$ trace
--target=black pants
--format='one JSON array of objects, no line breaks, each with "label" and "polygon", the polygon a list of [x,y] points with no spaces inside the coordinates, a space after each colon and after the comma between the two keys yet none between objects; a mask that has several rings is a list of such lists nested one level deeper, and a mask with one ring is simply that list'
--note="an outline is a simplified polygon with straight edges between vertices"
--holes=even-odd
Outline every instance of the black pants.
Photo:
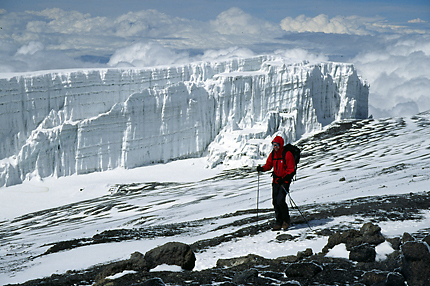
[{"label": "black pants", "polygon": [[272,202],[274,207],[276,224],[281,225],[284,221],[290,224],[290,218],[289,213],[288,206],[286,202],[286,195],[287,195],[286,191],[290,191],[289,190],[290,183],[286,184],[283,185],[285,189],[285,190],[281,187],[283,186],[275,183],[272,183]]}]

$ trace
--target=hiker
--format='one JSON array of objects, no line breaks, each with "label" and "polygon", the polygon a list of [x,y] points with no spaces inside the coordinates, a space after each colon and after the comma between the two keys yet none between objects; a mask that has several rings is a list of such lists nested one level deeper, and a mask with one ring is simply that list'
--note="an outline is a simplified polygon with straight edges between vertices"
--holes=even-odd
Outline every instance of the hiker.
[{"label": "hiker", "polygon": [[289,191],[289,187],[295,171],[295,160],[293,154],[289,151],[285,153],[285,159],[283,158],[284,139],[278,135],[272,140],[273,151],[268,157],[265,165],[256,167],[258,172],[270,171],[273,167],[272,196],[272,201],[275,212],[275,224],[272,230],[275,231],[282,229],[287,230],[290,224],[290,219],[288,207],[286,201],[286,196]]}]

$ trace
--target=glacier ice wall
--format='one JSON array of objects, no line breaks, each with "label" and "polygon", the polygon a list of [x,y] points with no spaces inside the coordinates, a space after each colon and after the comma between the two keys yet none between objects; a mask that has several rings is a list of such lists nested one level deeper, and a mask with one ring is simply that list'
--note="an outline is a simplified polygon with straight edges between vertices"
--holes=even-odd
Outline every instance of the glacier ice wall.
[{"label": "glacier ice wall", "polygon": [[[261,56],[252,58],[209,63],[193,63],[181,66],[152,68],[71,70],[19,74],[0,78],[0,187],[17,184],[30,177],[64,176],[102,171],[119,167],[129,168],[176,159],[202,155],[212,141],[220,142],[229,131],[257,127],[263,128],[258,132],[263,137],[272,134],[281,128],[289,139],[295,140],[305,133],[317,130],[333,121],[350,118],[367,118],[368,98],[368,85],[361,80],[351,64],[333,63],[324,63],[313,65],[305,63],[285,64],[282,59],[269,56]],[[216,148],[212,147],[212,154],[217,153],[218,164],[226,156],[220,152],[213,152]]]}]

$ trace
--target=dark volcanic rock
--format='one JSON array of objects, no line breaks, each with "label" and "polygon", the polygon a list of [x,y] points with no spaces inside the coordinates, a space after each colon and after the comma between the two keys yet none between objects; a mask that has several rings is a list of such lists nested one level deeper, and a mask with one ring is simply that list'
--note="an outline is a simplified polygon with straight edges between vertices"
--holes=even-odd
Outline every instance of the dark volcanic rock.
[{"label": "dark volcanic rock", "polygon": [[253,285],[255,285],[257,281],[258,277],[258,271],[255,269],[252,269],[237,273],[233,278],[232,282],[240,285],[250,283]]},{"label": "dark volcanic rock", "polygon": [[377,225],[370,223],[365,223],[360,230],[361,239],[362,239],[364,243],[367,243],[373,245],[377,245],[384,242],[385,240],[384,236],[381,233],[381,228]]},{"label": "dark volcanic rock", "polygon": [[354,261],[361,262],[371,262],[375,261],[376,253],[375,248],[369,244],[368,243],[364,243],[364,244],[357,246],[353,247],[350,252],[349,255],[349,259]]},{"label": "dark volcanic rock", "polygon": [[339,244],[344,243],[346,244],[347,242],[352,240],[359,236],[359,232],[356,230],[348,230],[348,231],[340,233],[341,232],[337,232],[331,235],[328,239],[327,245],[324,247],[323,252],[326,253],[332,248]]},{"label": "dark volcanic rock", "polygon": [[155,268],[156,266],[164,264],[172,265],[176,265],[180,266],[183,270],[192,270],[195,265],[195,255],[190,246],[186,244],[178,242],[170,242],[155,248],[147,252],[144,257],[145,260],[149,269]]},{"label": "dark volcanic rock", "polygon": [[143,271],[147,271],[148,268],[145,260],[143,254],[136,252],[131,255],[130,259],[117,262],[107,265],[95,278],[95,285],[104,285],[106,277],[111,276],[115,274],[120,273],[126,270]]},{"label": "dark volcanic rock", "polygon": [[285,271],[286,275],[290,277],[305,277],[310,278],[314,276],[323,270],[323,267],[314,262],[300,262],[298,263],[294,263],[289,266],[288,267]]},{"label": "dark volcanic rock", "polygon": [[430,285],[430,252],[427,243],[420,241],[408,241],[403,244],[401,248],[403,256],[402,265],[401,271],[410,286],[425,286]]},{"label": "dark volcanic rock", "polygon": [[385,286],[404,286],[405,284],[405,280],[403,276],[399,273],[395,272],[390,272],[387,276],[387,277],[386,281]]},{"label": "dark volcanic rock", "polygon": [[430,247],[430,235],[427,235],[423,240],[423,242],[426,242]]},{"label": "dark volcanic rock", "polygon": [[344,243],[346,246],[346,250],[350,251],[355,247],[364,244],[375,245],[375,246],[385,241],[384,237],[381,233],[380,227],[371,223],[365,223],[359,231],[353,229],[341,233],[337,232],[333,234],[329,237],[327,245],[323,248],[322,252],[327,254],[330,249],[339,244]]},{"label": "dark volcanic rock", "polygon": [[249,255],[241,257],[234,258],[228,259],[218,259],[216,265],[218,267],[236,267],[242,265],[248,265],[246,266],[253,265],[262,264],[267,264],[268,259],[265,258],[257,255],[251,254],[249,254]]},{"label": "dark volcanic rock", "polygon": [[409,241],[405,243],[404,243],[401,248],[404,256],[407,261],[414,261],[421,260],[425,259],[430,261],[430,254],[428,246],[424,243],[420,241]]},{"label": "dark volcanic rock", "polygon": [[[387,272],[383,271],[376,270],[372,270],[363,274],[362,278],[361,276],[361,281],[366,285],[374,285],[385,281],[388,274]],[[383,285],[385,284],[384,282]]]},{"label": "dark volcanic rock", "polygon": [[400,250],[401,241],[400,237],[396,237],[392,238],[388,238],[386,239],[390,244],[394,250]]},{"label": "dark volcanic rock", "polygon": [[313,250],[310,248],[308,248],[304,251],[299,251],[297,254],[297,259],[301,260],[302,259],[313,255]]},{"label": "dark volcanic rock", "polygon": [[281,234],[276,237],[276,238],[278,241],[282,241],[293,240],[295,237],[289,234]]},{"label": "dark volcanic rock", "polygon": [[402,241],[403,244],[409,241],[413,241],[415,240],[413,236],[410,234],[406,232],[404,234],[403,232]]}]

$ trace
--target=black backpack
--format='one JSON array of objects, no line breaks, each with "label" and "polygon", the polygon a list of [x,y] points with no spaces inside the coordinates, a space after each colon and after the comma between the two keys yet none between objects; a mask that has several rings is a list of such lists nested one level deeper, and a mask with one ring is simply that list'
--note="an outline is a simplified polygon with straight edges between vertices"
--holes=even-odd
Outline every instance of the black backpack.
[{"label": "black backpack", "polygon": [[[295,162],[295,169],[293,173],[291,174],[292,176],[296,175],[297,166],[300,160],[301,151],[297,146],[287,143],[283,148],[282,157],[284,164],[286,164],[285,160],[285,156],[288,151],[290,151],[292,154],[294,158]],[[274,159],[274,151],[271,152],[272,160],[272,161],[277,159]]]}]

